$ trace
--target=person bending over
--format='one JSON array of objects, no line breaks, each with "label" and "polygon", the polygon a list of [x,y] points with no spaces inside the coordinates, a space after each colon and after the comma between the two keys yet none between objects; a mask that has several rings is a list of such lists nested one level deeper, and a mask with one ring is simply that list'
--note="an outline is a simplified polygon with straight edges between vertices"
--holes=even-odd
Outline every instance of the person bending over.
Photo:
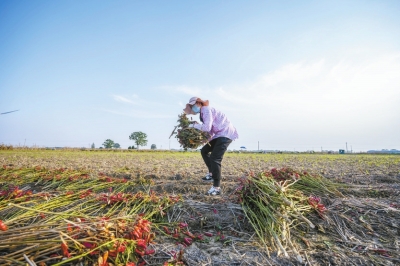
[{"label": "person bending over", "polygon": [[210,106],[208,100],[203,101],[203,100],[197,97],[191,97],[183,112],[189,115],[195,115],[200,114],[200,120],[203,124],[194,123],[189,126],[209,133],[210,135],[209,144],[206,144],[202,147],[201,152],[202,157],[208,169],[208,174],[201,180],[208,182],[213,182],[213,186],[208,190],[207,194],[213,196],[220,195],[221,193],[220,185],[221,181],[221,165],[223,157],[228,147],[232,141],[238,139],[238,134],[236,129],[233,125],[223,113]]}]

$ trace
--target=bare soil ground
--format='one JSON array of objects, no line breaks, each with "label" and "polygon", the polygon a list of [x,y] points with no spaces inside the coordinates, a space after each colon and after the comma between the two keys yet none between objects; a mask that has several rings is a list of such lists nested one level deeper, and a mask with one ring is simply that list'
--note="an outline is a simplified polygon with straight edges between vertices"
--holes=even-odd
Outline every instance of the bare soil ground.
[{"label": "bare soil ground", "polygon": [[[212,184],[202,182],[200,178],[206,174],[206,168],[198,152],[106,152],[84,151],[26,151],[0,151],[0,164],[21,167],[30,167],[39,165],[50,169],[63,167],[73,169],[84,169],[104,173],[111,176],[134,179],[139,178],[151,179],[153,183],[149,189],[157,192],[184,196],[184,201],[174,206],[165,217],[165,222],[187,222],[192,233],[209,233],[213,235],[204,240],[185,247],[161,232],[157,234],[155,247],[156,253],[145,258],[149,265],[160,265],[169,260],[176,254],[181,254],[181,260],[187,265],[400,265],[400,156],[370,155],[262,154],[243,154],[227,153],[223,162],[222,196],[212,197],[204,195]],[[251,171],[255,172],[282,167],[290,167],[297,170],[313,172],[344,185],[341,191],[344,196],[333,198],[323,197],[323,202],[328,209],[327,218],[323,220],[316,214],[308,218],[317,225],[315,230],[304,227],[295,229],[292,233],[302,240],[296,244],[301,255],[301,259],[291,254],[286,258],[261,244],[245,217],[240,205],[236,201],[234,193],[237,186],[237,179],[246,175]]]}]

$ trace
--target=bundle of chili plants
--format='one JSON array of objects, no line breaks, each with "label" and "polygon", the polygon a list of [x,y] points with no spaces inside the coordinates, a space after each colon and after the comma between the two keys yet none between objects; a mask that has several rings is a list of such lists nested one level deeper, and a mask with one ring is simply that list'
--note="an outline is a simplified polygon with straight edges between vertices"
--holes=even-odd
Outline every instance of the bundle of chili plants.
[{"label": "bundle of chili plants", "polygon": [[87,265],[126,265],[138,262],[142,256],[153,254],[155,252],[150,246],[155,236],[151,231],[151,222],[145,219],[137,215],[132,217],[116,218],[99,217],[94,219],[74,218],[76,219],[65,219],[56,223],[44,223],[32,225],[28,227],[11,229],[1,233],[0,251],[9,251],[4,255],[0,257],[0,263],[4,265],[9,263],[18,265],[23,263],[25,259],[22,255],[26,254],[29,259],[38,265],[61,265],[80,261]]},{"label": "bundle of chili plants", "polygon": [[20,188],[34,187],[42,191],[46,190],[47,191],[53,190],[58,191],[72,191],[87,190],[89,189],[93,192],[102,192],[111,190],[115,191],[124,192],[130,191],[139,185],[150,185],[153,181],[140,178],[135,180],[108,176],[103,173],[97,173],[93,171],[81,170],[72,170],[63,168],[55,169],[47,169],[39,166],[27,168],[15,168],[3,166],[0,170],[0,199],[4,198],[2,193],[10,194],[5,190],[9,190],[7,183],[18,190],[23,190]]},{"label": "bundle of chili plants", "polygon": [[[3,221],[8,227],[12,228],[28,226],[39,223],[57,221],[73,217],[82,217],[88,219],[99,217],[122,217],[135,215],[142,212],[146,219],[157,219],[165,215],[166,211],[182,198],[178,196],[157,195],[153,193],[148,194],[143,192],[133,193],[112,192],[108,193],[94,193],[90,190],[74,192],[70,191],[65,193],[56,194],[52,194],[44,192],[38,193],[7,200],[7,205],[0,209],[0,216]],[[1,197],[0,203],[2,203]]]},{"label": "bundle of chili plants", "polygon": [[25,264],[23,254],[41,265],[51,264],[55,265],[78,260],[94,265],[127,265],[131,262],[137,262],[141,256],[152,254],[155,250],[147,249],[148,245],[155,236],[150,231],[151,221],[157,221],[160,217],[164,216],[167,209],[180,200],[180,196],[158,195],[152,191],[148,193],[140,192],[134,192],[134,188],[144,185],[130,180],[109,177],[103,174],[96,174],[62,169],[48,170],[40,167],[16,169],[4,166],[0,171],[0,253],[5,255],[0,257],[0,264]]},{"label": "bundle of chili plants", "polygon": [[119,265],[131,262],[137,262],[141,256],[153,254],[154,250],[147,248],[155,236],[150,230],[151,220],[158,220],[157,216],[163,216],[168,208],[180,200],[180,197],[166,196],[158,196],[153,193],[148,194],[140,192],[135,194],[131,193],[92,193],[85,191],[76,193],[52,194],[40,193],[34,194],[32,198],[16,203],[9,202],[7,207],[1,211],[0,230],[0,253],[7,254],[0,257],[0,264],[22,264],[24,258],[19,250],[38,263],[51,263],[51,265],[57,265],[76,260],[88,262],[92,265],[107,265],[96,261],[108,262]]},{"label": "bundle of chili plants", "polygon": [[194,121],[190,121],[185,113],[183,113],[178,116],[179,118],[177,121],[179,124],[176,126],[177,132],[175,137],[177,138],[180,145],[182,147],[186,150],[189,149],[195,149],[207,143],[210,137],[209,133],[197,129],[189,126]]},{"label": "bundle of chili plants", "polygon": [[[295,243],[291,236],[291,231],[302,225],[312,228],[316,226],[306,217],[310,212],[315,211],[323,218],[327,208],[322,203],[321,198],[312,193],[316,193],[337,192],[332,183],[325,183],[324,179],[320,178],[310,181],[310,177],[307,173],[295,171],[289,168],[283,168],[281,169],[274,169],[258,173],[251,173],[246,177],[240,179],[240,184],[236,191],[236,193],[246,215],[258,236],[263,243],[272,250],[277,250],[279,254],[283,254],[288,257],[288,251],[293,252],[300,261],[301,257],[296,248]],[[307,184],[312,184],[312,187],[307,187]],[[325,186],[329,184],[329,189]]]}]

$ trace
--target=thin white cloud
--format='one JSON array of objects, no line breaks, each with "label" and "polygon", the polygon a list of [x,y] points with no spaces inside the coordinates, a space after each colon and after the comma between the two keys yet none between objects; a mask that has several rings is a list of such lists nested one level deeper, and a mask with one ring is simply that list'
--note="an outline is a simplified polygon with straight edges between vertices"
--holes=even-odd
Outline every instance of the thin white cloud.
[{"label": "thin white cloud", "polygon": [[125,103],[134,104],[136,103],[131,100],[125,97],[118,95],[112,95],[113,99],[116,101]]},{"label": "thin white cloud", "polygon": [[329,64],[325,60],[309,63],[299,63],[289,64],[278,69],[268,74],[251,84],[220,88],[215,88],[214,93],[228,102],[239,104],[263,105],[267,110],[269,106],[303,106],[311,105],[323,107],[327,104],[337,104],[336,107],[349,104],[361,107],[376,101],[382,103],[389,97],[399,95],[400,89],[398,84],[400,84],[400,55],[390,55],[363,61],[352,62],[351,59],[342,60],[337,63]]},{"label": "thin white cloud", "polygon": [[238,95],[237,90],[232,93],[232,91],[228,91],[228,90],[221,87],[217,89],[216,88],[215,92],[218,96],[230,102],[237,104],[251,104],[253,101],[249,98],[245,96],[244,97],[244,92],[243,94],[239,94]]},{"label": "thin white cloud", "polygon": [[139,97],[138,95],[134,94],[129,97],[130,98],[118,95],[113,95],[113,99],[118,102],[121,102],[133,105],[145,107],[143,106],[154,106],[167,105],[164,103],[154,102],[145,100]]},{"label": "thin white cloud", "polygon": [[257,86],[270,87],[278,84],[283,82],[294,81],[298,82],[299,81],[307,80],[314,77],[319,75],[323,69],[324,63],[324,59],[315,62],[310,64],[305,64],[304,62],[288,64],[262,77],[260,81],[255,84]]},{"label": "thin white cloud", "polygon": [[170,118],[175,116],[170,115],[160,114],[147,112],[145,111],[133,110],[135,111],[128,111],[124,112],[107,109],[102,109],[103,111],[114,114],[122,116],[125,116],[137,118],[155,119],[164,118]]},{"label": "thin white cloud", "polygon": [[186,94],[186,95],[195,96],[203,95],[206,90],[204,89],[182,85],[178,86],[162,86],[159,88],[174,92],[178,92]]}]

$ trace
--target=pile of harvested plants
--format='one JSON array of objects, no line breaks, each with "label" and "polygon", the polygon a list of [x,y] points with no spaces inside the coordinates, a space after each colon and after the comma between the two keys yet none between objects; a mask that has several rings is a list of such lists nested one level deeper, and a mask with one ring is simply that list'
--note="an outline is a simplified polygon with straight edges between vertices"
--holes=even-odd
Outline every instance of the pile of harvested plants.
[{"label": "pile of harvested plants", "polygon": [[315,229],[315,225],[305,216],[315,210],[323,219],[327,210],[318,195],[326,195],[341,194],[337,189],[337,185],[322,177],[315,175],[311,175],[306,172],[300,172],[287,168],[277,169],[273,169],[255,174],[251,172],[247,177],[240,179],[240,186],[237,188],[236,193],[245,213],[261,241],[272,250],[278,250],[278,253],[288,256],[288,251],[292,251],[301,262],[301,257],[291,237],[291,233],[298,229],[300,225]]},{"label": "pile of harvested plants", "polygon": [[202,145],[203,145],[209,141],[210,135],[206,132],[190,127],[189,126],[190,124],[195,123],[194,121],[190,121],[187,117],[185,113],[182,113],[177,121],[179,123],[175,128],[173,132],[173,135],[176,129],[177,129],[176,137],[178,140],[180,144],[180,146],[184,148],[185,150],[190,149],[195,149]]},{"label": "pile of harvested plants", "polygon": [[0,265],[23,265],[27,263],[31,265],[59,265],[80,262],[84,265],[135,265],[143,261],[143,257],[155,253],[152,244],[155,235],[152,231],[152,221],[156,221],[165,215],[166,210],[180,200],[178,196],[158,195],[151,191],[147,193],[140,191],[135,191],[137,187],[145,187],[145,183],[126,179],[110,177],[102,173],[97,174],[83,171],[60,169],[49,170],[41,167],[27,168],[15,168],[3,166],[0,171]]}]

